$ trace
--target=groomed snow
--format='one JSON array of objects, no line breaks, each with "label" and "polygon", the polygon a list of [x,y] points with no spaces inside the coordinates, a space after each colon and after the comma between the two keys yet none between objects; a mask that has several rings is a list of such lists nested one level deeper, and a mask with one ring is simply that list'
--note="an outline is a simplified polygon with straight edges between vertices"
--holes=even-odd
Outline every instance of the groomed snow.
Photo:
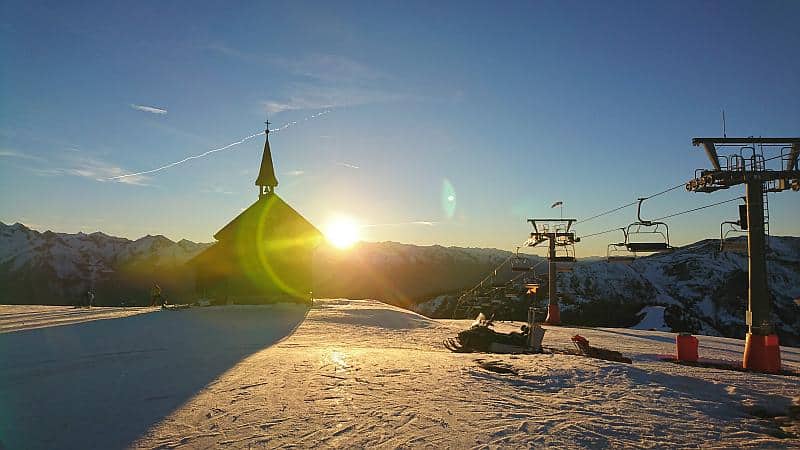
[{"label": "groomed snow", "polygon": [[[800,446],[800,439],[784,438],[775,421],[761,416],[784,414],[800,391],[800,378],[689,367],[658,361],[656,354],[672,353],[675,334],[645,330],[548,327],[545,346],[567,348],[570,337],[578,332],[596,346],[619,350],[635,361],[631,365],[565,355],[498,355],[449,353],[440,342],[469,325],[469,321],[435,320],[370,300],[319,300],[309,312],[293,306],[200,308],[0,334],[0,439],[7,448],[275,448],[279,447],[404,448],[542,447],[571,448],[707,448],[724,447],[787,448]],[[741,358],[742,340],[700,336],[700,357],[734,360]],[[518,375],[492,373],[477,366],[477,359],[496,360],[514,367]],[[800,370],[800,349],[782,348],[785,365]],[[518,324],[499,324],[500,329],[511,330]]]},{"label": "groomed snow", "polygon": [[96,320],[114,319],[155,311],[159,308],[141,307],[124,308],[120,307],[108,307],[76,308],[69,306],[16,305],[0,305],[0,333],[61,325],[66,325]]}]

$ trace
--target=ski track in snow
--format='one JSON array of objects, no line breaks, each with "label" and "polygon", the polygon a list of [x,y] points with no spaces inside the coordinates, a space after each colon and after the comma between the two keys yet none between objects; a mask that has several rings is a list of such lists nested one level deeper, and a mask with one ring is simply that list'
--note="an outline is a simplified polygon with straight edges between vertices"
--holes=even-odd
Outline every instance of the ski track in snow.
[{"label": "ski track in snow", "polygon": [[76,308],[69,306],[14,305],[0,305],[0,333],[72,324],[105,319],[116,319],[155,311],[160,308],[142,307],[108,307]]},{"label": "ski track in snow", "polygon": [[[137,448],[436,448],[554,447],[559,448],[798,448],[800,439],[783,438],[775,421],[758,416],[785,414],[794,396],[800,395],[800,378],[736,372],[684,366],[658,361],[656,355],[674,351],[674,333],[638,330],[546,327],[545,346],[567,348],[570,337],[578,332],[596,346],[619,350],[635,361],[630,365],[568,355],[512,355],[456,354],[443,349],[440,341],[469,326],[470,320],[434,320],[371,300],[318,300],[300,325],[288,336],[271,346],[265,341],[193,391],[184,402],[152,419],[152,425],[127,445]],[[167,350],[116,364],[155,366],[165,389],[134,401],[156,403],[176,385],[170,378],[170,340],[158,343]],[[244,319],[235,308],[195,308],[190,310],[149,314],[166,326],[215,313],[214,320],[229,327]],[[741,358],[742,340],[700,336],[700,356],[735,361]],[[517,375],[492,373],[477,366],[478,359],[499,361],[516,369]],[[784,347],[781,352],[786,367],[800,370],[800,349]],[[69,430],[71,418],[48,412],[46,427]],[[48,447],[69,448],[68,442],[37,442],[38,435],[28,435],[26,448]],[[213,342],[229,340],[230,329],[217,325],[215,337],[203,343],[214,353]],[[101,398],[85,398],[87,407],[118,407]],[[295,310],[287,309],[267,310],[270,324]],[[253,347],[245,334],[222,348]],[[507,332],[520,324],[500,323],[496,327]],[[91,379],[93,367],[81,367],[81,376]],[[0,364],[0,381],[8,375],[9,369]],[[184,364],[209,362],[206,358]],[[5,392],[0,382],[0,402]]]}]

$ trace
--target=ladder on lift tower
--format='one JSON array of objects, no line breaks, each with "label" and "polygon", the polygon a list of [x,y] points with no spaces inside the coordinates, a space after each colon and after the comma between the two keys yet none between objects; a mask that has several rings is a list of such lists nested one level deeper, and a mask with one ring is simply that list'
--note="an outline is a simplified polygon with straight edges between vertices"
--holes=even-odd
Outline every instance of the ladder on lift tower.
[{"label": "ladder on lift tower", "polygon": [[[763,210],[765,242],[765,250],[769,250],[769,210],[768,193],[772,183],[762,183],[762,196]],[[763,145],[759,146],[760,154],[754,152],[753,169],[757,171],[762,171],[766,170],[766,163],[763,154]]]}]

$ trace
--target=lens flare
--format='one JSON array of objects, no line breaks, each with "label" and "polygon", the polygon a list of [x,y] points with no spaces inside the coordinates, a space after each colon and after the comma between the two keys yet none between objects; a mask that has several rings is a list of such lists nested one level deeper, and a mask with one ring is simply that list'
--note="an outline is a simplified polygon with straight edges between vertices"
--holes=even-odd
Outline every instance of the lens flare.
[{"label": "lens flare", "polygon": [[456,207],[456,193],[454,188],[452,184],[446,177],[443,181],[442,186],[441,200],[442,208],[446,218],[451,219],[455,213]]},{"label": "lens flare", "polygon": [[348,217],[336,217],[327,224],[324,232],[327,239],[334,247],[341,249],[346,249],[352,247],[359,239],[359,226],[355,221]]}]

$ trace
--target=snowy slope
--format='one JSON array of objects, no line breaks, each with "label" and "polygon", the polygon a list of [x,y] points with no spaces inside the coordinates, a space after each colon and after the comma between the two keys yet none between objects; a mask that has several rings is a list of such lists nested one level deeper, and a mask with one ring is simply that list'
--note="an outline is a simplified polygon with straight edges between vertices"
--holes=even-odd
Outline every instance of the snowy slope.
[{"label": "snowy slope", "polygon": [[210,244],[198,244],[185,240],[174,242],[162,236],[146,236],[133,241],[127,239],[109,236],[99,232],[70,234],[47,231],[42,233],[28,228],[21,224],[7,225],[0,223],[0,290],[0,303],[29,304],[33,303],[56,304],[72,304],[93,285],[98,294],[115,293],[113,298],[108,295],[98,295],[98,302],[106,301],[115,304],[135,290],[132,285],[139,285],[138,290],[146,292],[155,280],[172,288],[174,271],[179,272],[185,262]]},{"label": "snowy slope", "polygon": [[[152,313],[114,320],[0,334],[0,412],[10,414],[0,421],[0,439],[7,448],[285,448],[530,448],[798,448],[797,418],[783,420],[800,390],[799,378],[690,367],[658,361],[656,355],[673,352],[674,333],[620,329],[548,328],[544,343],[550,347],[569,347],[569,337],[578,332],[596,346],[619,350],[634,360],[632,365],[566,355],[498,355],[449,353],[440,342],[468,325],[469,321],[434,320],[378,302],[366,300],[320,300],[308,313],[296,306],[200,308]],[[701,357],[739,360],[742,341],[700,336]],[[517,374],[500,374],[480,368],[477,360],[496,360],[512,367]],[[800,349],[783,347],[784,363],[800,370]]]},{"label": "snowy slope", "polygon": [[[746,327],[744,322],[747,303],[747,260],[745,255],[719,252],[717,240],[705,240],[677,249],[674,253],[639,258],[629,265],[606,262],[602,260],[579,261],[572,272],[559,274],[558,287],[561,298],[562,318],[569,323],[599,326],[633,326],[642,320],[648,306],[662,306],[666,323],[672,330],[732,337],[743,337]],[[795,300],[800,298],[800,237],[771,237],[768,264],[769,279],[773,308],[773,322],[784,342],[800,346],[800,306]],[[436,297],[414,306],[414,310],[435,317],[451,317],[457,295]],[[537,298],[538,302],[546,302],[546,277]]]},{"label": "snowy slope", "polygon": [[65,306],[18,305],[0,305],[0,333],[74,324],[98,320],[116,319],[156,311],[157,307],[108,307],[84,309]]},{"label": "snowy slope", "polygon": [[[565,310],[586,310],[589,303],[599,302],[613,308],[614,303],[633,305],[658,305],[666,307],[665,314],[667,323],[673,330],[736,337],[742,337],[745,329],[744,317],[747,303],[747,259],[745,255],[718,251],[718,240],[706,240],[680,248],[671,254],[658,255],[639,259],[628,265],[599,262],[578,264],[574,271],[559,277],[559,289],[564,295]],[[800,306],[795,301],[800,295],[800,237],[771,237],[768,264],[769,282],[773,308],[773,321],[783,338],[800,345]]]}]

